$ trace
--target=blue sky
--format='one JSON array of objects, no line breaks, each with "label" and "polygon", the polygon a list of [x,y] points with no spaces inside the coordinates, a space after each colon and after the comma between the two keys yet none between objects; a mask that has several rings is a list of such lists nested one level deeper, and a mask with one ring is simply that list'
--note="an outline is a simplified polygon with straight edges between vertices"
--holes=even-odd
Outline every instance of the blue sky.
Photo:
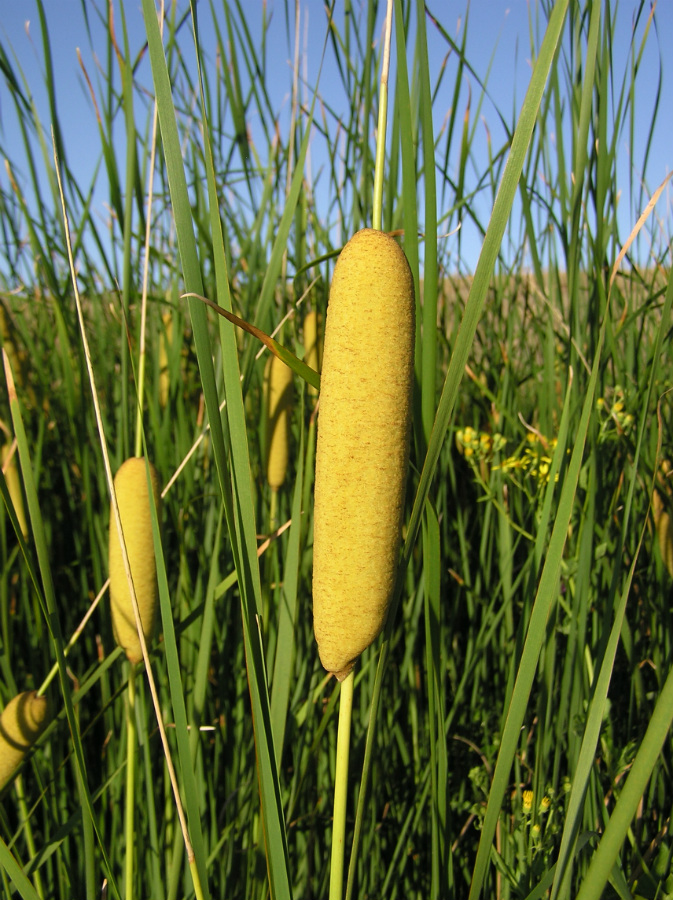
[{"label": "blue sky", "polygon": [[[542,34],[536,0],[472,0],[469,9],[467,56],[480,78],[488,80],[489,95],[483,102],[473,144],[476,170],[486,160],[488,131],[496,148],[505,140],[495,107],[512,123],[524,96],[530,72],[530,28],[538,29],[538,45]],[[87,188],[101,153],[95,114],[76,56],[79,47],[86,67],[95,82],[96,58],[105,60],[107,37],[97,18],[92,0],[87,0],[93,37],[88,37],[80,0],[45,0],[55,75],[58,109],[69,164]],[[645,193],[647,197],[673,168],[673,146],[669,123],[673,106],[673,64],[660,59],[654,30],[637,81],[634,159],[629,158],[626,136],[619,145],[619,175],[623,190],[619,205],[620,230],[625,238],[638,212],[628,192],[630,166],[640,182],[647,133],[661,64],[663,77],[658,127],[650,148]],[[37,7],[32,0],[0,0],[0,39],[7,50],[10,46],[25,76],[44,126],[48,125],[51,117],[43,84],[43,55]],[[272,106],[289,117],[292,49],[287,40],[283,0],[268,0],[266,13],[272,16],[268,42],[268,59],[278,77],[269,81]],[[325,35],[326,19],[321,0],[301,1],[302,47],[305,41],[309,84],[315,84]],[[5,83],[0,80],[0,147],[21,175],[21,141],[16,132],[16,123]],[[632,0],[617,5],[615,45],[613,49],[615,68],[618,73],[627,62],[634,13],[640,4]],[[427,6],[456,40],[461,38],[466,3],[453,0],[436,0]],[[347,105],[332,59],[328,53],[319,92],[339,110]],[[133,54],[141,47],[145,30],[139,0],[125,0],[124,8]],[[462,265],[470,270],[475,267],[481,242],[478,233],[465,222],[462,240]],[[673,28],[673,1],[660,0],[657,9],[658,36],[664,48],[669,47]],[[435,80],[448,50],[445,43],[428,22],[431,80]],[[451,102],[453,83],[450,74],[451,60],[436,102],[436,129],[441,128]],[[251,32],[259,31],[263,5],[261,0],[244,2]],[[670,196],[664,195],[656,212],[670,226]],[[107,192],[101,184],[94,196],[103,219]],[[121,119],[117,132],[120,161],[124,158]],[[4,190],[10,189],[4,167],[0,168],[0,184]],[[185,29],[183,53],[190,53],[190,36]],[[148,67],[139,76],[145,85],[151,87]],[[318,144],[311,162],[315,171],[320,164]],[[459,104],[467,103],[468,84],[462,88]],[[643,14],[637,33],[640,40],[647,17]],[[471,84],[474,110],[479,86]],[[487,222],[489,209],[484,205],[482,215]],[[119,22],[119,0],[113,2]],[[361,4],[354,0],[356,14]]]}]

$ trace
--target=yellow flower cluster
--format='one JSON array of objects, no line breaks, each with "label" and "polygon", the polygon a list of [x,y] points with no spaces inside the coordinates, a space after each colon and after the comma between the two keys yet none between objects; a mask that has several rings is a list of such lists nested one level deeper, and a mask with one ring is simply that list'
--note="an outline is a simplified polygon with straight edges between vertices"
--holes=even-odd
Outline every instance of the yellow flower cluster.
[{"label": "yellow flower cluster", "polygon": [[601,426],[598,440],[603,441],[612,438],[626,436],[631,432],[634,424],[634,416],[628,412],[624,389],[617,384],[612,391],[613,396],[611,402],[603,397],[599,397],[596,402],[596,408],[601,420]]},{"label": "yellow flower cluster", "polygon": [[541,487],[549,482],[552,457],[557,442],[555,438],[547,439],[536,433],[528,433],[524,449],[520,454],[511,456],[504,460],[500,465],[495,467],[505,471],[518,470],[536,480]]},{"label": "yellow flower cluster", "polygon": [[495,454],[499,452],[506,444],[505,438],[499,433],[477,432],[474,428],[467,426],[456,431],[456,444],[459,451],[470,464],[476,474],[485,484],[489,479],[489,467]]},{"label": "yellow flower cluster", "polygon": [[499,432],[492,435],[486,432],[478,432],[471,427],[459,428],[456,434],[456,442],[459,452],[467,459],[471,461],[491,460],[494,454],[502,449],[506,443],[505,439]]},{"label": "yellow flower cluster", "polygon": [[[534,791],[529,789],[522,792],[522,810],[524,814],[529,814],[532,812],[534,799]],[[538,808],[538,813],[542,815],[550,810],[551,802],[551,797],[545,794],[541,799]]]}]

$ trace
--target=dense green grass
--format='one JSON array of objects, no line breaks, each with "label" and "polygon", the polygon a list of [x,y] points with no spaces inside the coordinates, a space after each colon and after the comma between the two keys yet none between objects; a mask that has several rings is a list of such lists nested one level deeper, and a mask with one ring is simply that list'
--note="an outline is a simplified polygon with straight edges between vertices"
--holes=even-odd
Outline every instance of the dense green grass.
[{"label": "dense green grass", "polygon": [[[373,2],[357,7],[361,27],[339,13],[325,28],[325,50],[351,104],[337,109],[324,102],[321,83],[304,83],[293,16],[283,8],[296,76],[289,120],[270,104],[267,30],[251,31],[241,3],[199,5],[198,26],[185,4],[169,8],[161,37],[152,0],[143,0],[148,44],[142,63],[118,9],[91,88],[99,112],[101,170],[111,217],[105,230],[91,204],[92,189],[71,170],[53,121],[67,220],[60,201],[49,123],[37,120],[29,80],[9,46],[2,45],[3,101],[14,102],[26,139],[4,151],[12,177],[0,198],[3,342],[10,365],[0,418],[17,442],[30,530],[25,543],[9,509],[0,513],[0,699],[48,683],[55,719],[0,800],[0,864],[4,896],[67,898],[127,895],[125,872],[131,855],[124,825],[132,783],[133,891],[138,897],[321,897],[327,894],[339,687],[320,668],[311,621],[312,487],[316,430],[315,399],[296,377],[289,472],[275,500],[265,482],[264,353],[258,340],[218,316],[197,298],[204,295],[303,356],[303,318],[309,308],[325,313],[333,260],[350,233],[371,223],[382,11]],[[383,200],[383,229],[399,232],[418,287],[417,383],[405,539],[398,589],[383,638],[364,654],[356,672],[347,835],[349,897],[671,897],[672,681],[671,575],[664,566],[649,504],[656,483],[670,510],[673,495],[660,463],[671,456],[669,220],[639,223],[651,256],[631,255],[615,216],[618,147],[630,141],[642,53],[660,54],[643,2],[625,70],[613,67],[614,4],[564,0],[533,5],[530,87],[518,113],[500,112],[508,135],[477,182],[493,213],[482,222],[472,177],[475,130],[487,92],[465,55],[469,13],[457,38],[446,17],[397,0]],[[109,496],[105,454],[112,471],[143,447],[167,485],[157,543],[162,623],[149,658],[196,861],[191,871],[145,672],[135,675],[136,769],[127,764],[129,667],[114,644],[106,593]],[[460,261],[461,239],[442,236],[468,218],[483,231],[483,249],[474,274]],[[432,107],[440,80],[455,77],[454,103],[443,127]],[[425,32],[437,31],[456,67],[432,71]],[[46,88],[55,91],[43,5],[37,1]],[[63,650],[101,590],[104,595],[65,660]],[[216,35],[218,59],[200,56],[204,29]],[[632,186],[633,224],[649,198]],[[112,140],[120,131],[128,142],[122,159]],[[170,376],[167,402],[161,399],[161,368]],[[169,311],[173,338],[160,359]],[[66,227],[72,242],[76,278],[68,265]],[[459,88],[468,77],[473,87],[467,108]],[[89,344],[95,390],[85,363]]]}]

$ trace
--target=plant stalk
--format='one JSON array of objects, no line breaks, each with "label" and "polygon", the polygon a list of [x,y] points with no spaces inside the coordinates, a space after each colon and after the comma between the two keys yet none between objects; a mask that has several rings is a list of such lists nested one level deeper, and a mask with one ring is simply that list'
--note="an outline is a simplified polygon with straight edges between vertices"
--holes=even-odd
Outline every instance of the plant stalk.
[{"label": "plant stalk", "polygon": [[374,184],[372,227],[377,230],[382,230],[382,207],[385,155],[388,97],[388,84],[392,22],[392,0],[388,0],[385,27],[385,35],[379,97],[379,109],[377,129],[377,139]]},{"label": "plant stalk", "polygon": [[126,699],[127,731],[127,754],[126,777],[125,810],[125,900],[130,900],[133,896],[134,864],[134,852],[135,836],[134,832],[135,786],[136,735],[135,690],[135,666],[129,662],[128,694]]},{"label": "plant stalk", "polygon": [[336,766],[334,796],[333,831],[331,857],[329,900],[343,900],[343,879],[345,848],[345,834],[347,799],[349,753],[354,682],[354,670],[351,671],[341,684],[339,717],[338,726]]}]

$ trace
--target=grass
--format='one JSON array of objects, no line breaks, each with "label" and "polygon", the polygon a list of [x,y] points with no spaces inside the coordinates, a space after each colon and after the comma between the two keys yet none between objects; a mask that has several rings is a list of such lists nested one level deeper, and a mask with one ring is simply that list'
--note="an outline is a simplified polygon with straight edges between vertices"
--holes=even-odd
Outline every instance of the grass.
[{"label": "grass", "polygon": [[[306,312],[325,313],[331,270],[343,242],[373,217],[381,14],[372,1],[324,22],[324,69],[313,81],[305,73],[301,18],[283,6],[291,71],[289,114],[273,106],[268,19],[254,25],[241,3],[169,7],[161,31],[152,0],[143,0],[147,49],[134,45],[120,8],[81,7],[107,29],[97,70],[81,55],[99,117],[100,165],[93,183],[83,183],[65,153],[45,8],[37,0],[37,26],[68,224],[62,213],[49,125],[37,116],[32,77],[5,40],[0,47],[3,100],[15,107],[22,143],[1,142],[8,173],[0,188],[0,284],[7,388],[0,399],[3,439],[15,436],[29,525],[25,541],[4,479],[0,479],[0,701],[48,683],[55,718],[0,801],[0,870],[3,896],[54,898],[107,897],[319,897],[328,893],[339,688],[320,668],[311,620],[312,488],[316,428],[315,399],[295,376],[288,475],[274,500],[265,480],[264,370],[268,349],[201,302],[203,296],[269,335],[301,359]],[[395,4],[382,213],[384,230],[399,231],[418,289],[415,411],[402,559],[392,612],[381,640],[363,655],[355,676],[346,831],[346,897],[531,898],[667,897],[671,884],[671,581],[660,554],[649,505],[656,484],[670,507],[673,495],[660,463],[671,455],[669,221],[658,206],[637,222],[663,174],[637,168],[634,127],[644,55],[663,55],[647,4],[637,4],[630,52],[614,51],[616,5],[569,0],[531,6],[530,87],[514,109],[494,111],[506,137],[477,172],[476,133],[491,93],[465,52],[477,9],[468,9],[458,33],[444,14],[399,0]],[[135,674],[136,741],[133,887],[125,888],[128,670],[114,642],[105,592],[71,648],[68,643],[106,583],[109,504],[103,445],[113,471],[141,446],[166,484],[162,528],[155,520],[162,625],[148,656],[185,814],[185,843],[145,673]],[[463,262],[461,233],[444,238],[461,221],[474,223],[484,241],[474,273]],[[634,242],[619,229],[614,207],[620,190],[633,212]],[[617,170],[624,141],[635,163],[627,192]],[[435,72],[428,49],[429,31],[450,56]],[[65,229],[71,238],[83,320],[78,321]],[[90,346],[100,420],[97,424],[82,335]],[[110,217],[103,225],[92,197],[105,186]],[[328,70],[349,100],[339,107],[324,81]],[[436,100],[447,86],[454,102],[445,121]],[[144,376],[140,361],[143,296],[146,319]],[[170,310],[173,339],[161,349]],[[659,128],[655,101],[649,130]]]}]

